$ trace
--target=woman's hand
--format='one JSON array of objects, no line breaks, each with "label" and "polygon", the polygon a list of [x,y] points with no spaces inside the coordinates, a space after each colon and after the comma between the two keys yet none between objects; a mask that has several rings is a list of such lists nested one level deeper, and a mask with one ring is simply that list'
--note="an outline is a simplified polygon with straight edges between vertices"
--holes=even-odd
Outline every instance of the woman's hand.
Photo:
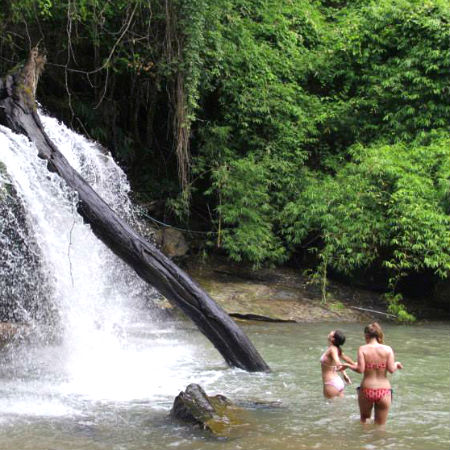
[{"label": "woman's hand", "polygon": [[345,382],[350,385],[351,383],[352,385],[352,382],[348,375],[344,372],[342,374]]},{"label": "woman's hand", "polygon": [[404,368],[403,367],[402,363],[397,361],[396,363],[395,361],[396,368],[400,370]]}]

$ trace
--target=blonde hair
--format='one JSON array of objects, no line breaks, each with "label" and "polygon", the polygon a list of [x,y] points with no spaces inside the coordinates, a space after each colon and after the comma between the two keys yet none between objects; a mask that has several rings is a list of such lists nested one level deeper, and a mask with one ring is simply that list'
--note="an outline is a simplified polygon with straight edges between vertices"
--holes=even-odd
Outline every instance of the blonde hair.
[{"label": "blonde hair", "polygon": [[369,325],[365,327],[364,332],[365,335],[371,338],[376,338],[377,342],[381,344],[383,344],[384,340],[384,334],[381,327],[377,322],[374,322]]}]

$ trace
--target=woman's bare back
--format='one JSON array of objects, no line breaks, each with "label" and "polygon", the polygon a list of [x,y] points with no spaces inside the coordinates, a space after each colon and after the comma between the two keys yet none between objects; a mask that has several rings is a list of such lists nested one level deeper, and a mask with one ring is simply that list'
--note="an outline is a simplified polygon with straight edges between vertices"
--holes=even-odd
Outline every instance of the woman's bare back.
[{"label": "woman's bare back", "polygon": [[393,352],[391,347],[383,344],[375,343],[377,344],[368,344],[361,346],[358,352],[358,356],[361,360],[361,368],[363,369],[364,377],[361,384],[362,387],[381,388],[390,388],[390,383],[387,377],[387,372],[394,363]]}]

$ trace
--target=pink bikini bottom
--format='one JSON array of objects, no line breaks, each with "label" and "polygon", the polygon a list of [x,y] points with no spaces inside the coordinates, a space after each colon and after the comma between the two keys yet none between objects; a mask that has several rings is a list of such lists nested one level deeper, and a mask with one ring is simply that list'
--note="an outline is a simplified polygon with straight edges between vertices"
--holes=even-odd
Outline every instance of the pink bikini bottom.
[{"label": "pink bikini bottom", "polygon": [[324,382],[324,385],[328,385],[332,386],[338,390],[338,392],[340,392],[344,390],[345,385],[343,381],[340,376],[335,376],[334,378],[326,382]]},{"label": "pink bikini bottom", "polygon": [[361,392],[364,397],[369,401],[373,403],[376,403],[386,396],[390,394],[392,399],[392,389],[388,388],[362,388],[358,387],[357,390]]}]

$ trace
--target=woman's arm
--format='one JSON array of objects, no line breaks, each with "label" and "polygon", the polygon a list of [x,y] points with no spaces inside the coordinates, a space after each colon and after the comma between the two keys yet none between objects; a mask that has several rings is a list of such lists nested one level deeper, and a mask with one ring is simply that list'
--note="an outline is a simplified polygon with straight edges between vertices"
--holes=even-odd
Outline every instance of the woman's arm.
[{"label": "woman's arm", "polygon": [[401,362],[395,362],[394,353],[391,347],[390,349],[387,361],[387,369],[390,373],[394,373],[395,371],[399,369],[403,369],[403,364],[402,366]]},{"label": "woman's arm", "polygon": [[343,353],[341,355],[341,359],[342,359],[346,362],[352,365],[353,365],[357,364],[348,356]]},{"label": "woman's arm", "polygon": [[336,366],[340,366],[341,364],[341,362],[339,358],[338,351],[336,347],[332,346],[330,349],[330,351],[329,355],[332,361],[332,364]]},{"label": "woman's arm", "polygon": [[347,373],[343,369],[342,373],[344,380],[347,384],[352,384],[352,382],[350,378]]},{"label": "woman's arm", "polygon": [[[353,365],[357,364],[348,356],[343,353],[341,353],[341,357],[340,358],[344,360],[346,362],[352,365]],[[345,371],[345,369],[341,371],[344,379],[347,384],[352,384],[350,377],[348,375]]]},{"label": "woman's arm", "polygon": [[341,366],[341,370],[345,370],[347,368],[359,373],[363,373],[365,370],[365,361],[363,351],[362,352],[362,347],[359,347],[357,355],[357,362],[355,363],[348,363],[344,364]]},{"label": "woman's arm", "polygon": [[[330,356],[332,360],[334,365],[338,368],[339,371],[341,371],[344,379],[347,384],[351,384],[351,380],[347,374],[345,372],[345,368],[342,368],[342,366],[337,348],[333,347],[332,347],[330,351]],[[345,359],[343,354],[341,354],[341,358]],[[351,358],[346,357],[349,359]]]}]

